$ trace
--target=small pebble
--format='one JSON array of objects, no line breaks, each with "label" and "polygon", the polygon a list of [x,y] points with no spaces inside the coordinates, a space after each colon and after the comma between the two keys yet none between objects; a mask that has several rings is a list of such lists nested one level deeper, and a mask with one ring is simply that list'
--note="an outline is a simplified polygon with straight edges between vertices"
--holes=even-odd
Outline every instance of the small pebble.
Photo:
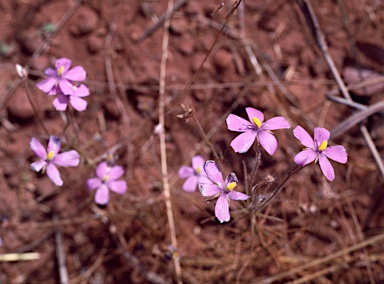
[{"label": "small pebble", "polygon": [[91,32],[97,28],[98,20],[98,16],[96,12],[88,7],[80,6],[73,19],[70,26],[71,26],[70,30],[74,35],[79,36],[87,34]]}]

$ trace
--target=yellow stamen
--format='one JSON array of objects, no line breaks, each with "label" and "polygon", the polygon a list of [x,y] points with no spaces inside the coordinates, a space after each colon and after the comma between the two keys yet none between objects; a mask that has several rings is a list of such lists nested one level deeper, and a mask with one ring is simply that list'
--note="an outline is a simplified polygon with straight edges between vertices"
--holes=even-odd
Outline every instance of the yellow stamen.
[{"label": "yellow stamen", "polygon": [[236,187],[237,183],[235,182],[231,182],[227,184],[226,188],[231,191],[232,190]]},{"label": "yellow stamen", "polygon": [[261,127],[261,123],[260,119],[256,118],[258,117],[253,117],[252,120],[255,125],[259,128]]},{"label": "yellow stamen", "polygon": [[54,155],[54,152],[53,151],[49,151],[47,156],[47,160],[49,161],[53,159]]},{"label": "yellow stamen", "polygon": [[196,174],[200,174],[201,170],[201,168],[199,165],[196,169]]},{"label": "yellow stamen", "polygon": [[109,178],[109,175],[104,175],[102,181],[102,182],[106,182]]},{"label": "yellow stamen", "polygon": [[319,149],[320,151],[324,151],[327,147],[328,141],[326,140],[324,141],[320,144]]},{"label": "yellow stamen", "polygon": [[58,70],[58,74],[59,76],[63,74],[64,70],[64,66],[60,66]]},{"label": "yellow stamen", "polygon": [[102,181],[103,182],[105,183],[109,178],[109,174],[111,169],[112,168],[108,166],[106,169],[106,174],[103,176]]}]

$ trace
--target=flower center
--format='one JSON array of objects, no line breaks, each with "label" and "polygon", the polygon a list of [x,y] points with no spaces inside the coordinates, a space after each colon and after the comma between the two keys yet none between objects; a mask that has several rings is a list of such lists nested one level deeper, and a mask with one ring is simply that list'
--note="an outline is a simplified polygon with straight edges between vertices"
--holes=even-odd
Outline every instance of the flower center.
[{"label": "flower center", "polygon": [[318,149],[320,150],[318,151],[324,151],[327,147],[328,141],[326,140],[324,141],[320,144],[320,145]]},{"label": "flower center", "polygon": [[231,191],[232,190],[236,187],[237,183],[235,182],[232,182],[228,183],[226,187],[227,189],[227,190]]},{"label": "flower center", "polygon": [[253,116],[252,121],[259,129],[261,127],[261,123],[260,119],[256,118],[258,117],[254,117]]},{"label": "flower center", "polygon": [[59,67],[57,72],[60,77],[63,73],[64,71],[64,66],[61,66]]},{"label": "flower center", "polygon": [[200,174],[201,170],[201,166],[198,166],[195,171],[196,171],[196,174]]},{"label": "flower center", "polygon": [[107,174],[103,176],[102,181],[104,183],[109,179],[109,175]]},{"label": "flower center", "polygon": [[47,160],[50,161],[54,158],[54,151],[49,151],[47,156]]},{"label": "flower center", "polygon": [[111,169],[112,168],[108,166],[106,169],[106,172],[102,179],[103,184],[104,183],[109,179],[109,174]]}]

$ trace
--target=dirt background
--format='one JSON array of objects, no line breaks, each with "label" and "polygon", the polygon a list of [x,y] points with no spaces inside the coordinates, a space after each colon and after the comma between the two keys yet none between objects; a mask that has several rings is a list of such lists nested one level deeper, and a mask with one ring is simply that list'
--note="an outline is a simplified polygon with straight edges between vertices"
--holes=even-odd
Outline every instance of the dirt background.
[{"label": "dirt background", "polygon": [[[233,11],[234,1],[186,1],[173,15],[169,32],[168,57],[165,76],[165,131],[167,162],[178,248],[172,246],[164,196],[158,133],[154,130],[159,123],[159,91],[164,23],[142,38],[166,11],[168,1],[92,1],[58,1],[0,0],[0,120],[0,220],[1,254],[39,252],[40,258],[35,260],[0,263],[0,283],[58,283],[61,279],[56,254],[62,246],[69,283],[176,283],[178,279],[186,283],[333,283],[384,283],[383,202],[383,180],[357,126],[331,142],[345,146],[349,155],[347,165],[333,163],[337,178],[331,183],[326,180],[317,165],[308,166],[288,181],[282,190],[265,209],[252,215],[238,210],[247,206],[246,202],[231,202],[231,222],[220,224],[214,217],[214,203],[205,203],[199,192],[187,193],[181,189],[183,182],[176,174],[182,165],[190,165],[191,156],[199,154],[208,159],[214,159],[212,149],[202,137],[194,121],[178,118],[184,111],[181,105],[191,106],[209,141],[222,158],[220,162],[224,175],[234,171],[241,180],[237,190],[244,191],[245,167],[249,173],[255,160],[252,152],[242,155],[234,153],[229,145],[236,134],[227,130],[225,120],[229,112],[246,117],[245,107],[252,106],[264,112],[266,119],[282,114],[290,123],[293,129],[275,131],[280,146],[272,158],[262,151],[261,164],[252,185],[270,175],[275,176],[279,183],[293,166],[293,156],[303,148],[291,132],[298,123],[311,133],[316,125],[331,129],[353,113],[349,107],[326,99],[327,92],[337,90],[337,86],[297,2],[284,0],[264,1],[244,1]],[[312,3],[336,67],[347,83],[352,82],[348,70],[370,70],[370,76],[380,76],[384,65],[384,2],[376,0],[326,1]],[[82,65],[87,71],[87,85],[91,91],[86,112],[60,114],[52,106],[52,99],[34,87],[43,77],[43,71],[61,57],[71,58],[73,66]],[[63,139],[63,150],[76,149],[81,153],[81,165],[76,168],[60,168],[65,185],[58,189],[45,175],[33,173],[28,166],[37,159],[29,146],[30,137],[37,137],[44,145],[53,133]],[[93,176],[96,164],[112,151],[117,164],[124,166],[128,192],[121,196],[112,193],[108,206],[98,207],[86,187],[86,179]],[[375,114],[365,122],[380,153],[384,150],[383,117]],[[382,91],[350,92],[356,102],[370,106],[383,100]],[[22,83],[15,71],[16,63],[30,66],[28,81]],[[261,194],[268,196],[274,186],[263,188]],[[33,110],[27,96],[27,89],[38,111]],[[175,260],[180,262],[181,274],[175,272]],[[44,51],[35,53],[43,43],[49,43]],[[49,133],[44,132],[39,116]],[[57,32],[52,41],[48,41],[53,32]],[[227,18],[227,27],[220,31]]]}]

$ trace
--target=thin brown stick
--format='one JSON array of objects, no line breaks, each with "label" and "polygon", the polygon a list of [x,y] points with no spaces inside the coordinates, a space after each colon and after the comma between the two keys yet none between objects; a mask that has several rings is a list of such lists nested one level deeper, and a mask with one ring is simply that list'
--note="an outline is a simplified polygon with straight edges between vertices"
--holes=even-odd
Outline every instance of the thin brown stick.
[{"label": "thin brown stick", "polygon": [[108,34],[105,41],[105,48],[106,52],[105,57],[105,66],[108,83],[109,90],[123,118],[124,123],[128,125],[129,121],[128,115],[123,103],[122,102],[116,90],[116,86],[113,71],[111,55],[109,50],[112,43],[112,41],[114,34],[116,30],[116,23],[113,21],[110,25]]},{"label": "thin brown stick", "polygon": [[203,129],[200,123],[196,117],[195,115],[195,111],[193,109],[193,119],[195,122],[201,135],[203,139],[207,145],[211,150],[218,164],[222,159],[223,158],[219,156],[213,145],[209,140],[209,139]]},{"label": "thin brown stick", "polygon": [[[254,212],[262,210],[266,205],[271,202],[271,201],[281,190],[290,177],[299,172],[304,167],[296,166],[294,170],[288,172],[287,174],[281,183],[275,188],[270,196],[266,199],[258,206],[254,206],[254,201],[252,200],[250,207],[252,210]],[[254,191],[254,189],[251,190]]]},{"label": "thin brown stick", "polygon": [[[165,101],[166,97],[165,92],[165,84],[166,66],[168,55],[169,30],[170,24],[170,19],[172,15],[173,7],[173,0],[168,0],[168,6],[164,26],[164,31],[162,47],[162,53],[160,74],[159,89],[159,122],[161,129],[159,136],[160,140],[161,165],[163,189],[166,206],[167,217],[169,226],[171,241],[172,246],[177,250],[177,239],[176,235],[174,218],[172,210],[171,192],[170,191],[168,172],[166,150],[165,132],[164,128],[165,122]],[[178,257],[173,257],[177,282],[178,284],[182,283],[180,262]]]},{"label": "thin brown stick", "polygon": [[[169,18],[168,12],[167,12],[160,17],[159,17],[158,21],[144,32],[137,40],[137,42],[140,42],[147,38],[149,36],[159,28],[165,21],[168,16]],[[171,15],[182,7],[188,0],[179,0],[173,7],[171,13]]]},{"label": "thin brown stick", "polygon": [[[56,254],[58,265],[59,272],[60,284],[68,284],[69,281],[67,268],[66,265],[66,257],[63,245],[63,238],[61,230],[57,225],[55,232],[56,253]],[[59,218],[55,217],[54,219],[55,221]]]},{"label": "thin brown stick", "polygon": [[369,117],[376,113],[384,111],[384,101],[375,104],[366,108],[366,109],[355,113],[340,123],[335,127],[331,130],[331,138],[335,138],[340,136],[346,132],[354,126],[360,123]]},{"label": "thin brown stick", "polygon": [[25,79],[23,82],[24,82],[24,85],[30,105],[31,105],[34,112],[39,123],[43,129],[47,136],[48,134],[49,136],[49,132],[44,123],[37,109],[37,108],[34,103],[31,96],[31,92],[29,88],[28,80]]},{"label": "thin brown stick", "polygon": [[232,17],[233,14],[236,10],[242,1],[243,0],[239,0],[237,1],[236,1],[232,8],[226,17],[226,21],[225,22],[222,26],[219,32],[216,36],[213,43],[207,53],[200,65],[198,69],[185,87],[182,93],[182,97],[188,91],[193,82],[194,82],[201,72],[204,64],[205,63],[212,52],[214,47],[216,44],[220,36],[223,32],[228,23]]}]

